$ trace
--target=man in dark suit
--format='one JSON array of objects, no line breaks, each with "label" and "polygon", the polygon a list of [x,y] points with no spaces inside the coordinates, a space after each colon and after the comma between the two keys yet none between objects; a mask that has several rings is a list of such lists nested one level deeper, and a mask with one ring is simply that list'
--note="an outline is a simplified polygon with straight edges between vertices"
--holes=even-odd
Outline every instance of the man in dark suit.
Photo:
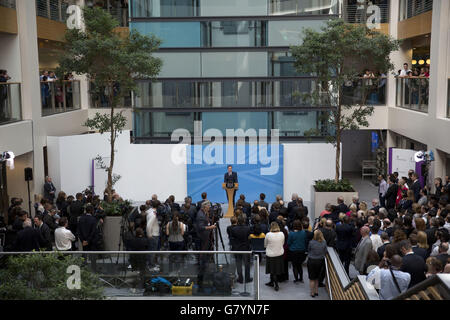
[{"label": "man in dark suit", "polygon": [[39,235],[38,231],[32,228],[31,220],[27,218],[23,223],[23,229],[18,232],[16,240],[15,239],[14,247],[16,251],[25,252],[32,251],[34,250],[39,251]]},{"label": "man in dark suit", "polygon": [[[197,212],[196,223],[196,227],[197,237],[199,240],[199,251],[206,251],[213,250],[212,233],[216,227],[216,225],[211,225],[209,217],[209,213],[211,205],[209,201],[203,201],[201,209]],[[203,285],[203,278],[206,271],[208,263],[210,256],[206,254],[201,254],[203,255],[199,255],[199,263],[198,284],[201,289]]]},{"label": "man in dark suit", "polygon": [[86,208],[86,214],[80,217],[78,225],[78,235],[83,247],[83,251],[92,251],[96,249],[96,245],[98,240],[97,219],[93,215],[93,208],[90,204]]},{"label": "man in dark suit", "polygon": [[51,202],[52,205],[54,202],[56,189],[52,182],[52,180],[51,178],[47,176],[46,179],[46,181],[44,185],[44,197]]},{"label": "man in dark suit", "polygon": [[[226,188],[234,188],[234,184],[239,182],[238,181],[237,173],[232,171],[232,166],[230,165],[228,165],[227,169],[227,173],[224,174],[224,182],[226,186]],[[233,194],[233,204],[235,203],[235,199],[236,189],[234,189]],[[228,192],[227,194],[227,201],[228,199]]]},{"label": "man in dark suit", "polygon": [[67,210],[68,212],[69,224],[69,228],[75,236],[76,235],[78,234],[77,228],[79,219],[84,213],[83,195],[81,193],[77,193],[76,196],[76,201],[73,201]]},{"label": "man in dark suit", "polygon": [[268,210],[269,209],[269,205],[268,204],[265,200],[266,195],[263,193],[261,193],[260,196],[260,200],[258,201],[258,205],[262,207],[264,207]]},{"label": "man in dark suit", "polygon": [[40,244],[40,248],[42,248],[48,251],[52,251],[52,240],[51,231],[49,227],[43,221],[43,216],[39,214],[34,217],[35,227],[35,229],[39,232]]},{"label": "man in dark suit", "polygon": [[207,194],[208,193],[204,192],[201,194],[202,200],[198,201],[196,205],[197,213],[200,210],[203,203],[203,202],[207,201]]},{"label": "man in dark suit", "polygon": [[443,268],[445,267],[445,266],[448,262],[449,255],[448,254],[449,246],[448,242],[441,242],[439,246],[438,253],[438,255],[436,255],[436,258],[442,262]]},{"label": "man in dark suit", "polygon": [[428,253],[426,249],[418,247],[418,241],[417,234],[413,233],[411,233],[409,237],[409,240],[411,244],[413,252],[418,255],[421,256],[425,262],[428,256]]},{"label": "man in dark suit", "polygon": [[380,237],[383,243],[384,244],[377,248],[377,253],[379,256],[381,261],[382,258],[383,260],[385,250],[386,250],[387,245],[391,244],[390,243],[390,237],[388,233],[387,232],[383,232]]},{"label": "man in dark suit", "polygon": [[[245,225],[245,219],[242,215],[238,216],[237,226],[230,229],[230,242],[232,251],[251,251],[249,238],[250,232],[250,227]],[[235,254],[236,263],[236,267],[238,275],[238,279],[237,282],[241,283],[245,282],[248,283],[254,280],[250,276],[250,255]],[[245,279],[243,278],[242,271],[242,263],[244,263],[245,271]]]},{"label": "man in dark suit", "polygon": [[420,200],[420,195],[421,185],[419,180],[418,179],[418,175],[417,173],[413,173],[412,176],[413,182],[411,187],[412,191],[413,189],[415,201],[413,202],[418,202],[419,198]]},{"label": "man in dark suit", "polygon": [[342,223],[336,226],[336,236],[337,234],[336,246],[339,256],[339,257],[344,265],[344,269],[346,270],[347,274],[349,274],[349,268],[351,260],[353,236],[355,230],[350,224],[350,218],[347,216],[345,216]]},{"label": "man in dark suit", "polygon": [[245,201],[245,195],[243,194],[241,194],[239,198],[241,201],[242,199],[242,205],[244,213],[246,214],[248,218],[250,218],[251,212],[251,204]]},{"label": "man in dark suit", "polygon": [[409,285],[409,289],[410,288],[423,281],[426,279],[427,266],[423,258],[413,252],[410,242],[408,240],[404,240],[399,243],[399,247],[401,252],[403,256],[403,260],[402,264],[401,271],[408,272],[411,276],[411,280]]},{"label": "man in dark suit", "polygon": [[389,186],[386,192],[385,196],[386,208],[387,210],[396,208],[395,207],[398,190],[398,186],[395,182],[395,177],[391,174],[388,179],[388,184]]}]

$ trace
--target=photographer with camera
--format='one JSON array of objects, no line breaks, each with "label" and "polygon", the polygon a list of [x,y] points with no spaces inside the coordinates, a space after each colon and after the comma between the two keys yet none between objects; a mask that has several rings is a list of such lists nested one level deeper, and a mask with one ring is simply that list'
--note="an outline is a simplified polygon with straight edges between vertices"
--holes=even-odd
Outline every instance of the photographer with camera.
[{"label": "photographer with camera", "polygon": [[[213,232],[215,228],[216,230],[216,225],[211,223],[210,213],[211,205],[210,201],[206,201],[202,203],[201,208],[197,213],[196,224],[196,229],[198,240],[199,238],[200,251],[213,251]],[[199,272],[198,279],[200,288],[203,284],[203,276],[207,268],[208,260],[210,259],[209,255],[203,254],[199,256]]]}]

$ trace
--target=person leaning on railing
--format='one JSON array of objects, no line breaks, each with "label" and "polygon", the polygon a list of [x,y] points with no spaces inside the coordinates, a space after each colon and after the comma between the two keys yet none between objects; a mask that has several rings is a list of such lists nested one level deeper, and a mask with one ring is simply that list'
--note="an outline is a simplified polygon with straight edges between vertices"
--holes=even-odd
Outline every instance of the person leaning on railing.
[{"label": "person leaning on railing", "polygon": [[6,83],[1,85],[0,86],[0,121],[9,119],[8,118],[7,111],[6,107],[7,93],[8,92],[6,82],[11,79],[8,74],[6,70],[0,70],[0,83]]}]

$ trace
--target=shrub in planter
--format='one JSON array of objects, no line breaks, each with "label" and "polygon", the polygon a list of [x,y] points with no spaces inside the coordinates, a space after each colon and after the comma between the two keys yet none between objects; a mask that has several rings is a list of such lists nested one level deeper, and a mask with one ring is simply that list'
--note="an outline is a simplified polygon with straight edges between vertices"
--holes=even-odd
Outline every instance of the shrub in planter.
[{"label": "shrub in planter", "polygon": [[[90,271],[84,266],[82,266],[83,258],[54,252],[43,254],[29,254],[17,256],[9,256],[6,262],[6,267],[0,270],[0,300],[74,300],[103,299],[103,287],[98,276]],[[67,273],[69,266],[80,266],[80,289],[68,289],[67,282],[72,273]]]},{"label": "shrub in planter", "polygon": [[122,216],[130,212],[133,208],[130,201],[129,200],[121,201],[113,200],[113,201],[109,203],[105,201],[103,201],[101,205],[103,209],[106,216]]},{"label": "shrub in planter", "polygon": [[317,192],[353,192],[355,191],[349,180],[345,179],[340,180],[336,183],[337,182],[333,179],[327,179],[323,180],[316,180],[314,185],[316,193]]}]

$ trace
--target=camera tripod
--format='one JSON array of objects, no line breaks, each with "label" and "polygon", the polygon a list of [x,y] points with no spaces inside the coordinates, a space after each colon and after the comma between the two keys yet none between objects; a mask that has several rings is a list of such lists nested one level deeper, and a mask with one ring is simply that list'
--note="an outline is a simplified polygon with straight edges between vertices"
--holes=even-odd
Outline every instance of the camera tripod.
[{"label": "camera tripod", "polygon": [[[227,251],[226,250],[223,240],[222,233],[221,233],[219,221],[217,220],[215,223],[216,226],[215,231],[215,240],[214,238],[215,246],[215,250],[218,251],[219,251],[219,241],[217,240],[220,240],[222,247],[223,251]],[[226,264],[228,264],[227,254],[225,257]],[[216,260],[218,264],[218,256],[216,253]]]}]

